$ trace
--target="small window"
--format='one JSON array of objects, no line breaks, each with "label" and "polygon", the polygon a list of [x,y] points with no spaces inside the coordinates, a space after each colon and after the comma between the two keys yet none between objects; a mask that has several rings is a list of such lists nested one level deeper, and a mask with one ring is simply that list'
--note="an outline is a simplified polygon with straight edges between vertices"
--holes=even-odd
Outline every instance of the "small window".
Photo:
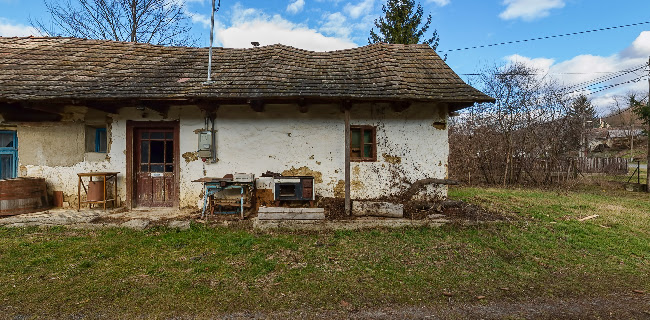
[{"label": "small window", "polygon": [[107,132],[106,127],[102,126],[86,126],[86,152],[107,153]]},{"label": "small window", "polygon": [[15,131],[0,131],[0,179],[9,179],[17,177],[17,137]]},{"label": "small window", "polygon": [[95,131],[95,152],[107,153],[107,143],[106,128],[97,128]]},{"label": "small window", "polygon": [[372,126],[351,126],[350,131],[350,135],[351,161],[376,161],[376,128]]}]

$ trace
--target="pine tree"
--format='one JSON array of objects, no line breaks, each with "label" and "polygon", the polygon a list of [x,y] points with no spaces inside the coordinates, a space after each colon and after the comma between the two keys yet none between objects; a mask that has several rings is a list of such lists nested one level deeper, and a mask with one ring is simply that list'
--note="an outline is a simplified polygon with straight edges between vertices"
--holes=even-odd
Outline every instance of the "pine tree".
[{"label": "pine tree", "polygon": [[375,32],[374,28],[370,30],[370,36],[368,40],[370,44],[380,42],[398,44],[414,44],[421,43],[429,45],[435,50],[438,47],[439,37],[435,29],[431,37],[422,40],[430,26],[432,19],[431,15],[427,16],[426,22],[422,24],[422,20],[424,13],[422,6],[418,3],[416,8],[414,0],[389,0],[386,4],[381,6],[384,16],[374,20],[375,25],[378,30],[379,34]]}]

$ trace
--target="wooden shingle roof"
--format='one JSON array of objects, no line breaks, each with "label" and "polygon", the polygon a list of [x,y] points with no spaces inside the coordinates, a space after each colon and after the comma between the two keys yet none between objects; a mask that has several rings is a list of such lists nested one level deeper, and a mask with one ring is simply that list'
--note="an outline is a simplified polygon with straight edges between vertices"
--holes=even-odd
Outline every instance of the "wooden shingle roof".
[{"label": "wooden shingle roof", "polygon": [[240,99],[307,98],[400,101],[429,101],[465,104],[494,100],[463,82],[428,45],[415,45],[375,44],[352,49],[327,52],[312,52],[279,44],[249,49],[213,48],[212,84],[206,85],[208,48],[169,47],[146,44],[58,37],[34,38],[0,38],[0,101],[9,102],[60,99],[200,99],[215,100]]}]

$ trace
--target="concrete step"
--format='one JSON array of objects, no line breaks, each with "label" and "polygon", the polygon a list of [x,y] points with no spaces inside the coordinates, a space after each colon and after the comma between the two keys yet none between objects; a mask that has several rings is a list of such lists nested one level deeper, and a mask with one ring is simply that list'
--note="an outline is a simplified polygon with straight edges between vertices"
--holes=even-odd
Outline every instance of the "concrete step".
[{"label": "concrete step", "polygon": [[260,207],[258,211],[258,219],[261,220],[325,220],[324,208],[296,208],[274,207]]}]

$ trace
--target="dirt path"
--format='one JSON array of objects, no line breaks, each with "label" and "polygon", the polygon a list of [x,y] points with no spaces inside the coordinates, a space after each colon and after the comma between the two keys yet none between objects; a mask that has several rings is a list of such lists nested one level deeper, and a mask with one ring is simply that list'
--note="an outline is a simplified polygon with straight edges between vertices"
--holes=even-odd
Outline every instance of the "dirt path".
[{"label": "dirt path", "polygon": [[238,313],[221,316],[227,319],[318,319],[570,319],[650,319],[650,295],[646,294],[626,293],[622,294],[613,294],[603,297],[559,299],[542,299],[526,302],[502,301],[485,301],[474,303],[463,303],[450,300],[449,304],[430,307],[390,307],[373,310],[356,309],[352,306],[342,306],[340,310],[327,310],[312,312],[298,310],[289,312],[273,313]]}]

